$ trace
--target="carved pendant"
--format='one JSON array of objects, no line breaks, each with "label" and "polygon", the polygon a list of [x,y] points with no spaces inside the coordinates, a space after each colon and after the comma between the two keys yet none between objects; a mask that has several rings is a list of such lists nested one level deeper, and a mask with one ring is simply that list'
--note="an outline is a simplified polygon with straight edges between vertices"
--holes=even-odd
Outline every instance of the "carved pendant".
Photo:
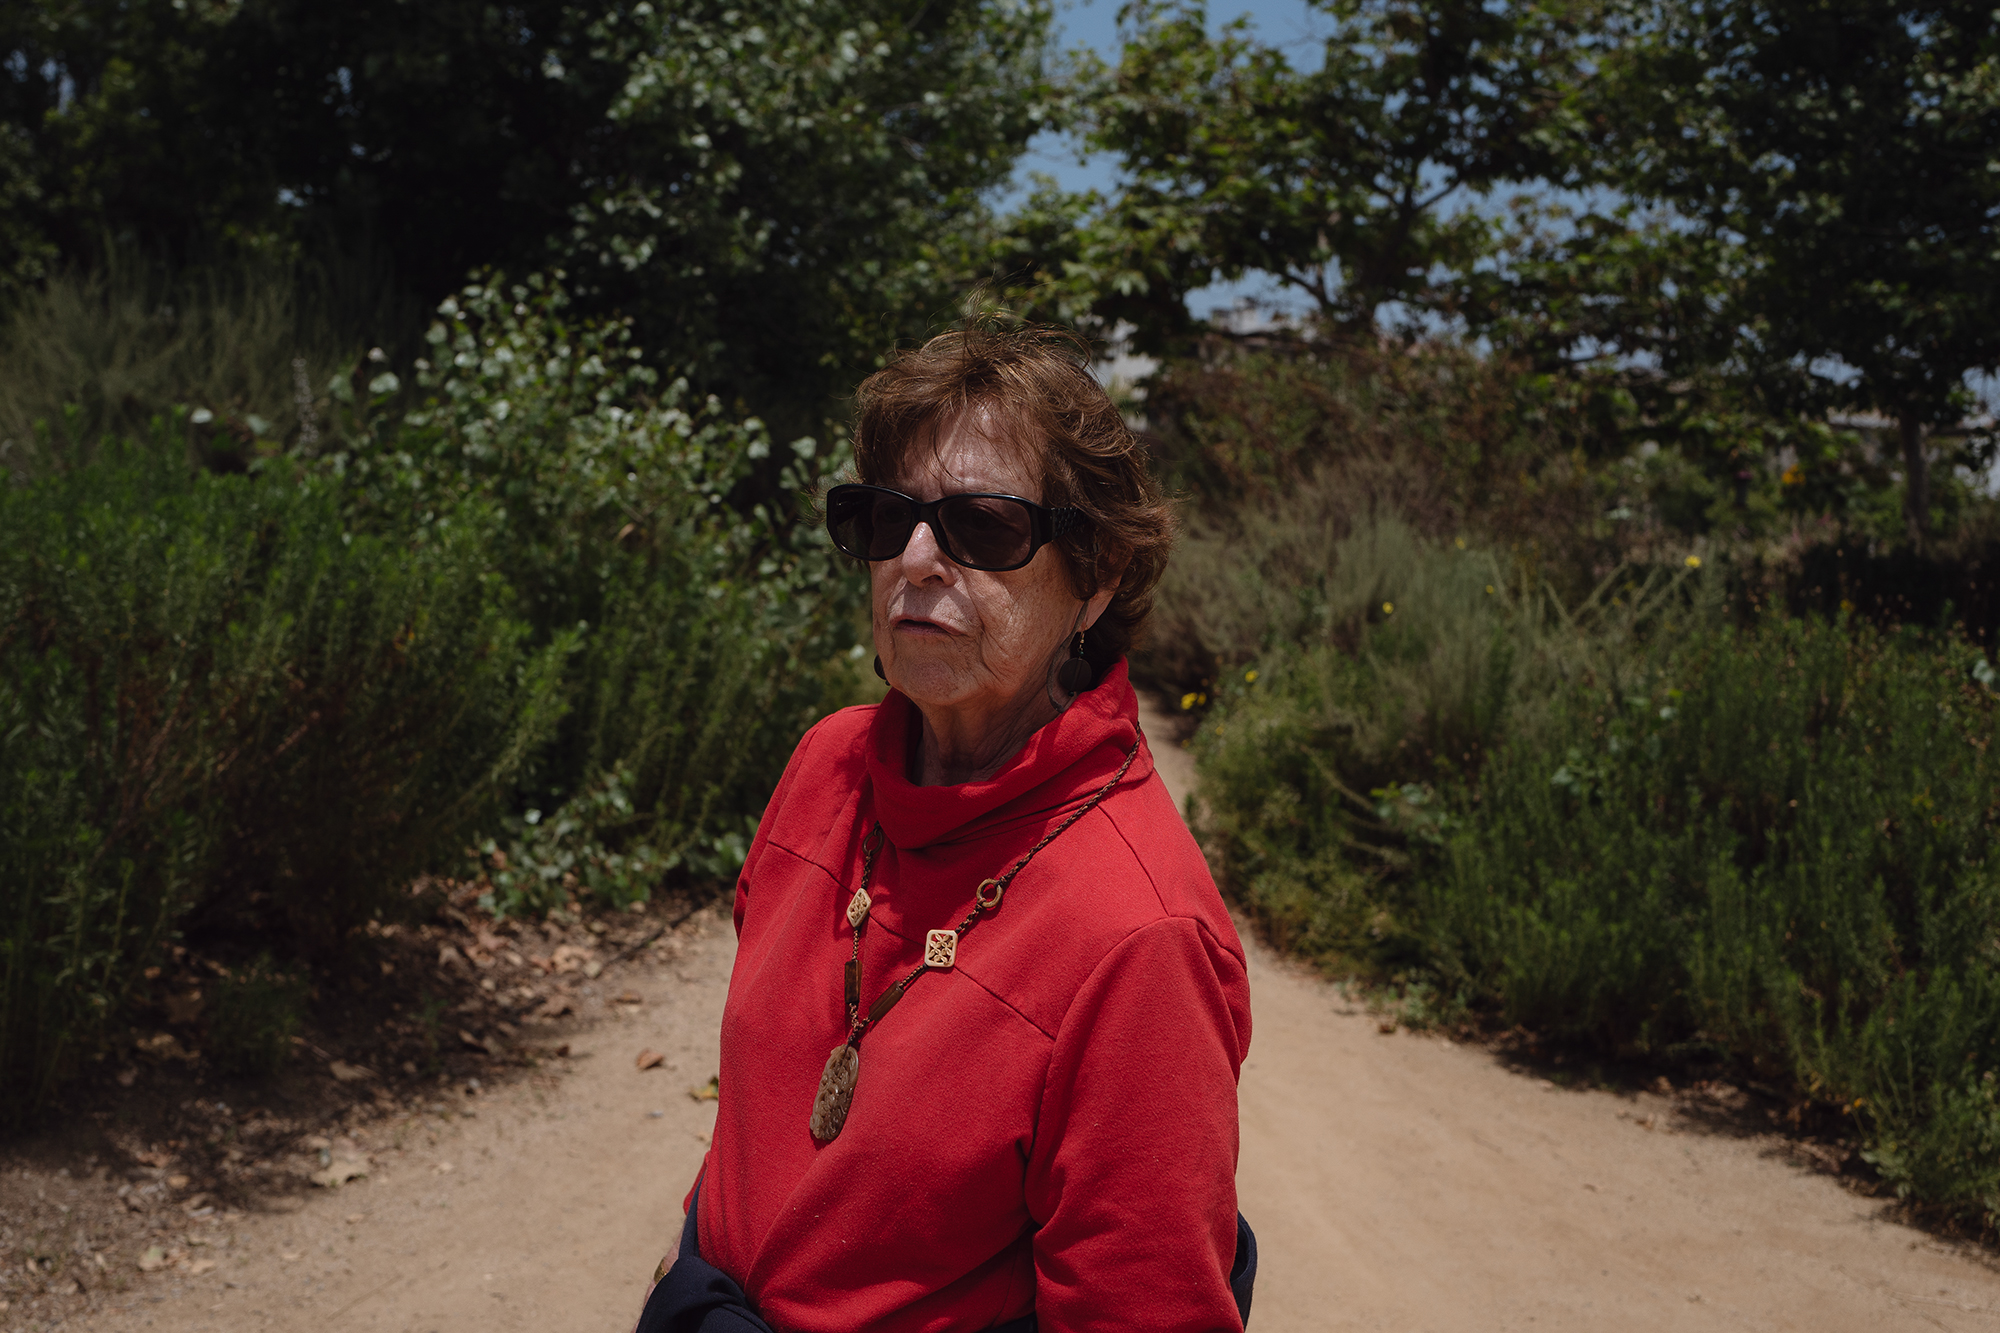
[{"label": "carved pendant", "polygon": [[858,1049],[844,1042],[833,1049],[827,1060],[813,1106],[809,1126],[813,1138],[821,1144],[830,1143],[840,1134],[850,1109],[858,1079],[859,1065]]},{"label": "carved pendant", "polygon": [[958,933],[954,930],[930,930],[927,935],[924,960],[927,966],[940,969],[950,969],[954,964]]},{"label": "carved pendant", "polygon": [[858,930],[862,922],[866,918],[871,902],[871,898],[866,888],[857,888],[846,909],[846,916],[851,928]]}]

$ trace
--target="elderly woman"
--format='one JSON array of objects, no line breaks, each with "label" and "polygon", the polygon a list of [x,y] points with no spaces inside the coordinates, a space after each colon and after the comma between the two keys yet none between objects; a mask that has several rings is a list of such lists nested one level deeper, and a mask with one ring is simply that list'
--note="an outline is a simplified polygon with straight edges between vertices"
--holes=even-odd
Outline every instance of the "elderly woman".
[{"label": "elderly woman", "polygon": [[780,1329],[837,1333],[1012,1329],[1238,1330],[1247,1314],[1255,1248],[1236,1211],[1237,1077],[1251,1037],[1244,953],[1203,859],[1152,764],[1123,658],[1146,617],[1171,543],[1171,516],[1139,446],[1065,334],[966,330],[902,356],[861,386],[855,435],[857,483],[833,487],[825,506],[834,545],[869,567],[876,668],[892,688],[882,704],[837,712],[805,734],[771,800],[735,890],[739,948],[722,1025],[719,1116],[677,1255],[650,1295],[640,1329]]}]

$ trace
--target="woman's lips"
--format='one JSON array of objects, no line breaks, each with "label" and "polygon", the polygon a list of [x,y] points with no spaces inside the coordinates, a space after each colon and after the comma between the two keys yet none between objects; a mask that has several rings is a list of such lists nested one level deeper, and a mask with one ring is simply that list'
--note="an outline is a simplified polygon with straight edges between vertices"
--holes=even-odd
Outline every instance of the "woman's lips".
[{"label": "woman's lips", "polygon": [[918,618],[904,617],[897,620],[894,625],[895,631],[919,635],[929,635],[946,636],[952,632],[946,627],[935,622]]}]

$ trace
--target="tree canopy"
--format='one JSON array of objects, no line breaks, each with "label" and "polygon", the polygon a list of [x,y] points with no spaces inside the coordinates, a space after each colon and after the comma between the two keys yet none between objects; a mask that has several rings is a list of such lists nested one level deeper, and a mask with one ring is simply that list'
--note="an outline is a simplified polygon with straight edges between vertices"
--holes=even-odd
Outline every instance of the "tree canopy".
[{"label": "tree canopy", "polygon": [[[813,433],[885,351],[949,320],[977,282],[999,303],[1126,333],[1136,350],[1175,355],[1218,330],[1189,313],[1189,295],[1215,282],[1266,275],[1303,314],[1291,335],[1320,350],[1447,337],[1514,359],[1611,423],[1597,447],[1700,435],[1702,466],[1734,475],[1834,408],[1874,410],[1900,426],[1911,533],[1924,529],[1934,437],[1967,412],[1966,374],[2000,364],[2000,20],[1957,0],[1310,0],[1325,23],[1318,63],[1295,62],[1241,21],[1215,29],[1201,0],[1136,0],[1123,10],[1117,58],[1054,58],[1050,0],[451,1],[313,6],[285,0],[26,1],[0,11],[0,297],[123,246],[180,266],[248,255],[368,271],[428,305],[481,269],[558,273],[584,313],[630,317],[649,356],[783,432]],[[1033,135],[1055,127],[1118,162],[1117,184],[1105,194],[1044,188],[1004,219],[992,207]]]},{"label": "tree canopy", "polygon": [[1742,275],[1716,322],[1749,345],[1749,359],[1795,377],[1808,392],[1800,406],[1831,403],[1874,409],[1898,421],[1904,449],[1910,525],[1919,535],[1928,520],[1926,429],[1957,424],[1971,404],[1964,376],[2000,365],[2000,54],[2000,13],[1985,5],[1885,0],[1693,0],[1645,9],[1647,21],[1614,65],[1612,103],[1627,119],[1614,135],[1619,180],[1635,193],[1667,202],[1690,223],[1738,250]]},{"label": "tree canopy", "polygon": [[114,7],[31,0],[0,18],[0,200],[0,281],[28,283],[63,261],[96,259],[107,244],[138,244],[180,263],[228,251],[372,254],[402,288],[435,301],[477,267],[562,268],[592,306],[634,315],[653,351],[709,388],[802,426],[886,346],[951,307],[991,218],[984,201],[1050,114],[1043,64],[1050,10],[1044,0],[946,0],[918,7],[881,0],[779,0],[617,5],[540,0],[314,5],[285,0],[139,0]]}]

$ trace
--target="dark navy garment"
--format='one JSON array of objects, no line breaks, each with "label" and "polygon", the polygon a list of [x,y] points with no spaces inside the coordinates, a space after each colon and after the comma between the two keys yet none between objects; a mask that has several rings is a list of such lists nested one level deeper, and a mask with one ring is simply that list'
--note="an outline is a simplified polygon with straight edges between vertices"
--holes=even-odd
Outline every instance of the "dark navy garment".
[{"label": "dark navy garment", "polygon": [[[745,1293],[733,1279],[701,1258],[697,1223],[700,1185],[687,1215],[676,1260],[649,1296],[634,1333],[775,1333],[751,1306]],[[1254,1234],[1239,1212],[1236,1251],[1229,1282],[1240,1314],[1247,1326],[1256,1272],[1257,1256]],[[1037,1318],[1031,1314],[992,1329],[990,1333],[1037,1333]]]}]

